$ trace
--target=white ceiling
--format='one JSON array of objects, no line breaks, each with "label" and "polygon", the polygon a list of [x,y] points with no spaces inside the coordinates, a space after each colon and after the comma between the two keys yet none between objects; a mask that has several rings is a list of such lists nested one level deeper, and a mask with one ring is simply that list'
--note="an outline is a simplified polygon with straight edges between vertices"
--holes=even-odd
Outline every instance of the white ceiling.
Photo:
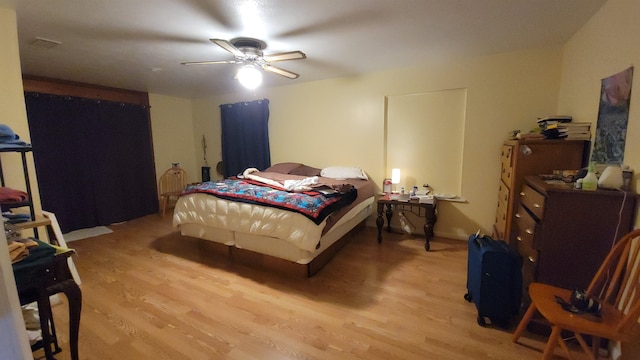
[{"label": "white ceiling", "polygon": [[[230,39],[241,36],[258,38],[267,42],[266,54],[295,50],[306,53],[307,59],[276,63],[280,67],[302,74],[296,81],[265,72],[263,86],[276,86],[316,80],[357,75],[369,72],[455,58],[564,44],[607,0],[284,0],[16,0],[20,54],[23,74],[33,75],[190,98],[240,91],[240,86],[233,78],[236,65],[227,64],[184,66],[179,62],[206,60],[232,60],[233,56],[207,40],[211,38]],[[38,37],[62,42],[58,46],[46,49],[32,44]]]}]

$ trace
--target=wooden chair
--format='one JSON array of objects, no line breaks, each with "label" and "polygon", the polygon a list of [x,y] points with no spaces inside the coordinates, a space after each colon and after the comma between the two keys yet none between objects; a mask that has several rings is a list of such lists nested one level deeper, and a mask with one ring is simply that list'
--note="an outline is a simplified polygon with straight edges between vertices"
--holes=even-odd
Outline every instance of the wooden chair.
[{"label": "wooden chair", "polygon": [[[573,291],[539,283],[530,284],[529,291],[531,299],[531,304],[519,324],[512,339],[516,343],[537,310],[552,326],[552,330],[543,354],[543,359],[550,359],[553,355],[555,346],[559,343],[571,359],[571,353],[561,336],[562,331],[568,331],[573,332],[582,349],[586,352],[590,359],[598,359],[600,339],[607,339],[621,342],[625,342],[640,334],[640,328],[638,321],[640,314],[640,255],[640,229],[636,229],[620,239],[607,256],[585,292],[589,295],[597,298],[602,305],[601,321],[593,321],[580,314],[576,314],[562,309],[561,305],[557,303],[554,296],[558,295],[568,302]],[[591,349],[587,344],[584,335],[591,336]]]},{"label": "wooden chair", "polygon": [[169,169],[160,177],[158,189],[162,215],[163,219],[170,199],[174,199],[177,200],[181,193],[185,189],[187,182],[187,174],[185,170],[179,167],[173,167]]}]

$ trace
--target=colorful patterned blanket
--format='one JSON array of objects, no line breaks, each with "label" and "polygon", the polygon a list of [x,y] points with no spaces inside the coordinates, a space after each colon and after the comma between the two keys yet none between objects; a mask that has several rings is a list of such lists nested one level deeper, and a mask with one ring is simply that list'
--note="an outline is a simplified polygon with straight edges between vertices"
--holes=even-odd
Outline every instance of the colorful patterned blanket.
[{"label": "colorful patterned blanket", "polygon": [[297,212],[307,217],[316,224],[320,224],[330,214],[334,211],[353,202],[357,196],[357,190],[353,188],[343,194],[338,194],[325,195],[318,191],[310,191],[298,193],[277,189],[263,183],[245,179],[231,179],[214,182],[205,182],[187,186],[182,195],[194,193],[206,193],[220,198],[272,207]]}]

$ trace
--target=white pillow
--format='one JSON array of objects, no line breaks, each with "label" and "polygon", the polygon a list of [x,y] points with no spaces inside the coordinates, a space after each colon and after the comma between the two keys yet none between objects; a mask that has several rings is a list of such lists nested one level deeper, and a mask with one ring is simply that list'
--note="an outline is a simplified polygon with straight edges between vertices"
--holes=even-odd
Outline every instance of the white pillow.
[{"label": "white pillow", "polygon": [[364,171],[360,168],[356,167],[333,166],[322,169],[320,176],[341,180],[346,179],[357,179],[368,180],[368,178]]}]

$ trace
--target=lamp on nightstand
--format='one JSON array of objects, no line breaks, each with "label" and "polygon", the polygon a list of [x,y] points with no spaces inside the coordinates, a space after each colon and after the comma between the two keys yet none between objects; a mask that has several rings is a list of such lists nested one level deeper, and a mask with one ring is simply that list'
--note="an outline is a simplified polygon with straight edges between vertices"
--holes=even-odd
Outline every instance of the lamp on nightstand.
[{"label": "lamp on nightstand", "polygon": [[396,185],[400,183],[400,169],[398,168],[393,168],[392,171],[391,181],[393,186],[392,192],[397,192],[396,187]]}]

